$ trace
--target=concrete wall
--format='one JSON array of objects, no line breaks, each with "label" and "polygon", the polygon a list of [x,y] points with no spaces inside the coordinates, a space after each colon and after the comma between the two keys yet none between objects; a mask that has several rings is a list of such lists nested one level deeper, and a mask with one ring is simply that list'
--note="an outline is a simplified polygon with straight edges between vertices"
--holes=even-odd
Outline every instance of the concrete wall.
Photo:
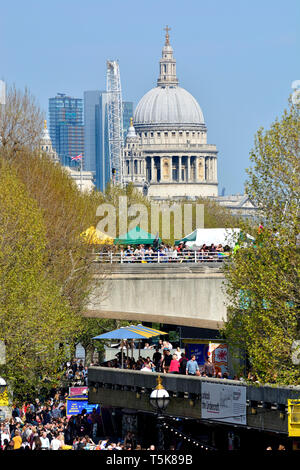
[{"label": "concrete wall", "polygon": [[[100,286],[95,289],[91,296],[85,316],[156,322],[170,324],[191,326],[203,328],[219,329],[226,318],[225,298],[223,288],[224,276],[218,263],[213,263],[209,266],[203,263],[187,263],[165,264],[124,264],[112,265],[110,272]],[[95,266],[95,278],[100,277]]]}]

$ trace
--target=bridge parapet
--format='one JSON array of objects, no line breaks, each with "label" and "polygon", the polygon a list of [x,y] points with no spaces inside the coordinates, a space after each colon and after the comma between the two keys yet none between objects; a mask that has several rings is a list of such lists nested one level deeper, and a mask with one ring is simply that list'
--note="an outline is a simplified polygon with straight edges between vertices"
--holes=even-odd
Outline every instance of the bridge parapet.
[{"label": "bridge parapet", "polygon": [[[165,415],[202,419],[201,406],[201,397],[204,383],[246,388],[247,416],[247,427],[286,434],[288,430],[287,417],[287,399],[300,399],[300,387],[281,387],[269,385],[249,384],[240,381],[203,377],[196,377],[173,374],[162,374],[164,387],[169,393],[172,398]],[[137,371],[116,369],[103,367],[90,367],[88,371],[89,399],[90,403],[99,403],[104,406],[121,407],[144,411],[153,411],[149,402],[150,393],[156,385],[157,373],[149,373]],[[214,422],[213,418],[204,421]]]}]

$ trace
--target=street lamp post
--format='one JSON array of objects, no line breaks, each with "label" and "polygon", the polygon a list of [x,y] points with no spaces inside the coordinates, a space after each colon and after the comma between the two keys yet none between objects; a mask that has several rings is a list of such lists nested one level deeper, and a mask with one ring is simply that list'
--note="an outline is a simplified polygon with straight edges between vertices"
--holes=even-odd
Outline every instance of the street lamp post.
[{"label": "street lamp post", "polygon": [[164,436],[163,432],[162,427],[163,414],[166,409],[168,405],[170,400],[169,393],[164,388],[162,384],[162,380],[160,376],[158,376],[156,382],[157,380],[157,385],[155,389],[151,392],[150,399],[150,404],[156,409],[157,413],[157,417],[158,439],[158,450],[163,451],[164,449]]}]

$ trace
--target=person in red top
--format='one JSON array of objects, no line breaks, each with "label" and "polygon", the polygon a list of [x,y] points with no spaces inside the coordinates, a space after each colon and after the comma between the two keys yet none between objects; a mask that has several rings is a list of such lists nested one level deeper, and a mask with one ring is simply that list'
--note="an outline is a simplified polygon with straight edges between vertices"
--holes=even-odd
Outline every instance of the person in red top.
[{"label": "person in red top", "polygon": [[169,373],[179,373],[179,369],[180,365],[176,355],[175,353],[172,357],[171,363],[170,364]]}]

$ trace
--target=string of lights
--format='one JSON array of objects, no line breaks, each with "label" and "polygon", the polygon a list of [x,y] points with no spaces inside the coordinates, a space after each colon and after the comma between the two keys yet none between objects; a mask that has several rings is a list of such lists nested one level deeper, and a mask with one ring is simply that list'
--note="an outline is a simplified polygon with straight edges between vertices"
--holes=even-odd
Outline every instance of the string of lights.
[{"label": "string of lights", "polygon": [[[163,428],[164,428],[173,433],[178,437],[189,442],[197,447],[199,447],[202,449],[207,451],[211,450],[215,450],[217,449],[204,443],[184,433],[176,428],[172,427],[172,426],[165,422],[162,423]],[[173,419],[177,420],[174,418],[173,418]]]}]

